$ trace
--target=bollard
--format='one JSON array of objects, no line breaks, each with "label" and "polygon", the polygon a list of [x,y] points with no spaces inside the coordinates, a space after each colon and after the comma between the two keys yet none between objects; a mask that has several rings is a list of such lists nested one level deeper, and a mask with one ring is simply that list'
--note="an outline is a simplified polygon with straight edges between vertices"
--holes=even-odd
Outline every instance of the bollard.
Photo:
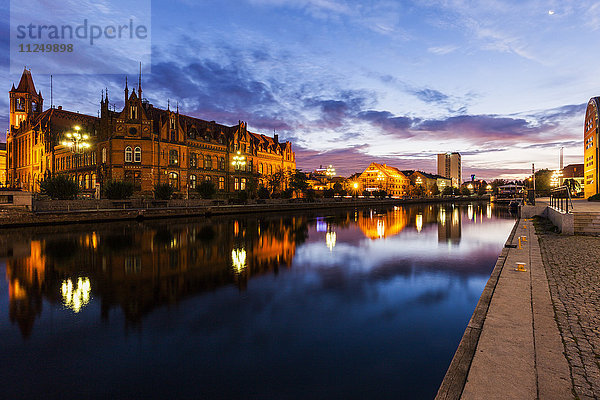
[{"label": "bollard", "polygon": [[519,238],[518,236],[518,249],[520,250],[522,249],[521,242],[521,237],[522,239],[521,235]]},{"label": "bollard", "polygon": [[522,236],[522,240],[523,242],[527,242],[527,236]]},{"label": "bollard", "polygon": [[521,262],[517,262],[516,264],[517,266],[514,271],[525,272],[527,271],[525,267],[525,263]]}]

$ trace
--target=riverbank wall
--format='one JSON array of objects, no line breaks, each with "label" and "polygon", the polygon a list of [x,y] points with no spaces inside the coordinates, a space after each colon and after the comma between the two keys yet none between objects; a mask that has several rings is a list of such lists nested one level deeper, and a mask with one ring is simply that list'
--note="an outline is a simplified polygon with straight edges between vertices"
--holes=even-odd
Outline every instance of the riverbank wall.
[{"label": "riverbank wall", "polygon": [[433,204],[466,203],[476,201],[488,201],[488,198],[464,197],[454,198],[396,199],[354,199],[342,198],[305,202],[282,200],[270,200],[245,204],[223,204],[208,200],[178,200],[162,201],[122,200],[118,201],[104,200],[75,200],[71,201],[49,200],[42,202],[34,202],[31,210],[17,207],[0,209],[0,228],[82,223],[186,217],[275,212],[287,212],[305,210],[363,207],[398,206],[413,204]]},{"label": "riverbank wall", "polygon": [[438,391],[436,398],[440,400],[504,398],[509,399],[537,398],[542,399],[554,399],[571,398],[571,383],[567,361],[564,355],[562,341],[556,321],[547,278],[541,255],[538,238],[532,220],[521,218],[516,223],[500,254]]}]

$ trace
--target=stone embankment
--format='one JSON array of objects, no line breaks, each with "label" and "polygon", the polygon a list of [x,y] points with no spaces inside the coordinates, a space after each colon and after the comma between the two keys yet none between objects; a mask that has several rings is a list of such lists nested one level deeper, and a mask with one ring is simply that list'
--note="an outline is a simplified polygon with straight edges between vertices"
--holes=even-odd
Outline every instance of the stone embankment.
[{"label": "stone embankment", "polygon": [[[557,302],[553,291],[551,295],[538,240],[532,221],[523,219],[517,222],[496,264],[438,392],[436,399],[574,399],[574,393],[570,366],[564,354],[565,349],[553,307]],[[593,393],[590,382],[579,379],[579,383],[585,388],[585,394]],[[584,350],[595,349],[590,343],[586,342]],[[518,263],[523,263],[525,270],[518,270]],[[585,370],[586,364],[578,359],[583,366],[579,371]],[[567,318],[567,322],[574,323],[573,318]]]},{"label": "stone embankment", "polygon": [[357,207],[383,206],[417,204],[470,202],[475,201],[488,201],[487,198],[467,198],[429,199],[363,199],[339,198],[309,202],[303,202],[296,200],[270,200],[254,202],[247,204],[227,204],[223,201],[213,200],[178,200],[160,201],[136,199],[128,200],[81,200],[65,201],[55,200],[33,201],[32,210],[16,207],[0,209],[0,228],[6,227],[30,226],[60,224],[100,222],[143,219],[167,218],[233,214],[273,212],[284,212],[304,210]]}]

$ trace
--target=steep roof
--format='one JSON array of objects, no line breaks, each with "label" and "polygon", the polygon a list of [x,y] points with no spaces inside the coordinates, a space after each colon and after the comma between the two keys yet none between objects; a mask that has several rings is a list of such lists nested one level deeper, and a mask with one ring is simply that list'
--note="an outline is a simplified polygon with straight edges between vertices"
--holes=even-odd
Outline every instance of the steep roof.
[{"label": "steep roof", "polygon": [[[36,91],[32,76],[30,71],[25,68],[22,75],[19,83],[17,88],[10,91],[21,93],[29,93],[35,95],[39,94]],[[14,84],[13,87],[14,89]]]}]

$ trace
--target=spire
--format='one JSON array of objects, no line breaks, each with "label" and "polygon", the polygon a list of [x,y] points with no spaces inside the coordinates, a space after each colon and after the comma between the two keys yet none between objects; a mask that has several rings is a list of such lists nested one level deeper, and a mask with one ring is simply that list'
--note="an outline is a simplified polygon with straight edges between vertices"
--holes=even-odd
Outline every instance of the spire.
[{"label": "spire", "polygon": [[106,99],[107,104],[109,100],[108,92],[108,88],[104,88],[106,89],[105,91]]},{"label": "spire", "polygon": [[141,81],[142,69],[142,65],[140,61],[139,66],[139,71],[138,88],[138,96],[140,99],[141,101],[142,96]]},{"label": "spire", "polygon": [[125,90],[124,88],[125,96],[125,104],[127,104],[128,99],[129,95],[128,84],[127,80],[127,76],[126,75]]},{"label": "spire", "polygon": [[17,92],[25,93],[29,93],[34,95],[38,95],[37,94],[31,73],[30,71],[25,68],[22,75],[19,83],[17,88],[16,89]]},{"label": "spire", "polygon": [[170,111],[170,99],[168,99],[168,104],[167,111]]},{"label": "spire", "polygon": [[176,107],[177,107],[176,110],[177,114],[179,114],[178,102],[177,100]]}]

